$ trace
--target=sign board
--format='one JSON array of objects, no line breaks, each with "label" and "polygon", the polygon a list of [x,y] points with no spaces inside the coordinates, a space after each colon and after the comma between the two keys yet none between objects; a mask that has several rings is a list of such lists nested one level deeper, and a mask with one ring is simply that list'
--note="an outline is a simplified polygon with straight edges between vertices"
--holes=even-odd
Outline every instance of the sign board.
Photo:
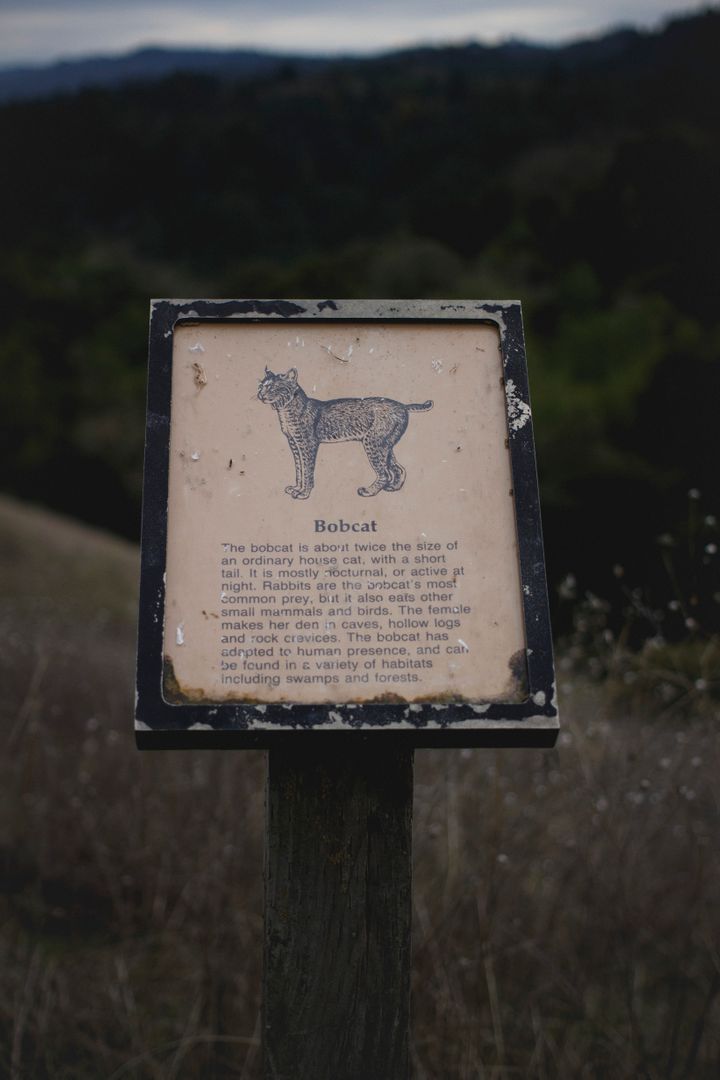
[{"label": "sign board", "polygon": [[514,302],[201,300],[152,303],[138,669],[137,726],[139,746],[265,746],[312,732],[406,734],[414,745],[553,745],[557,719],[533,441],[520,306]]}]

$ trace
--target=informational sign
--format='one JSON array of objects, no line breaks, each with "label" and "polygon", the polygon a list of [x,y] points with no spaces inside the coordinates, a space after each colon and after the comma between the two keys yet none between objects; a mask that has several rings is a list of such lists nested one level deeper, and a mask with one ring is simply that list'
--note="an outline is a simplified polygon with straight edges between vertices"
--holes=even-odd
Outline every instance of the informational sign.
[{"label": "informational sign", "polygon": [[272,745],[273,739],[309,737],[314,732],[404,733],[417,745],[552,745],[557,725],[531,421],[519,305],[515,303],[325,301],[157,301],[152,307],[143,541],[143,569],[138,668],[138,743],[142,745]]}]

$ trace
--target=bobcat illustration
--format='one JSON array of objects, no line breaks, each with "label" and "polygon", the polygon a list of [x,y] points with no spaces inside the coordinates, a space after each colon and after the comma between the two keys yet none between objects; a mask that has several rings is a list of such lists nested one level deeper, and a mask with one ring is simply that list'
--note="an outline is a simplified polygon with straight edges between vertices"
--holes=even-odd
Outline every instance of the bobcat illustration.
[{"label": "bobcat illustration", "polygon": [[286,374],[275,374],[267,369],[259,385],[258,398],[277,410],[281,428],[288,441],[295,463],[296,483],[284,490],[294,498],[307,499],[313,488],[316,457],[320,443],[347,441],[360,441],[377,476],[371,485],[357,488],[358,494],[365,497],[375,496],[382,490],[399,491],[405,482],[406,471],[396,460],[393,449],[407,428],[410,411],[426,411],[433,407],[431,399],[421,404],[404,404],[386,397],[340,398],[326,401],[308,397],[299,384],[297,369],[291,368]]}]

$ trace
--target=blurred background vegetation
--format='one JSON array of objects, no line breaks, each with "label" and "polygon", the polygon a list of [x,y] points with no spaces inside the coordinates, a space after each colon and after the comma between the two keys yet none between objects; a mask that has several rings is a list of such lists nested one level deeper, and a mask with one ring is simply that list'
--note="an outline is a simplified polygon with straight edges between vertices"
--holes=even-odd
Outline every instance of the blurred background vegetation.
[{"label": "blurred background vegetation", "polygon": [[150,296],[518,297],[524,303],[551,583],[571,572],[592,588],[605,589],[613,564],[622,563],[632,581],[649,580],[656,536],[686,528],[688,489],[699,489],[707,513],[719,506],[716,405],[720,397],[718,282],[720,278],[720,146],[718,142],[720,13],[709,11],[652,33],[619,32],[586,44],[553,49],[464,47],[421,49],[375,58],[310,66],[290,62],[245,78],[191,73],[114,88],[101,88],[0,106],[0,141],[6,156],[0,179],[0,375],[2,379],[0,487],[134,538],[138,537],[148,305]]},{"label": "blurred background vegetation", "polygon": [[193,73],[0,104],[0,379],[0,681],[0,1073],[19,1080],[250,1078],[259,1076],[263,762],[261,754],[136,754],[130,735],[148,310],[150,296],[235,296],[520,298],[524,304],[564,728],[557,751],[426,751],[416,756],[412,1076],[431,1080],[716,1080],[720,1055],[717,701],[720,690],[718,411],[720,392],[719,12],[708,11],[649,35],[627,31],[561,49],[462,46],[319,64],[285,62],[245,75]]}]

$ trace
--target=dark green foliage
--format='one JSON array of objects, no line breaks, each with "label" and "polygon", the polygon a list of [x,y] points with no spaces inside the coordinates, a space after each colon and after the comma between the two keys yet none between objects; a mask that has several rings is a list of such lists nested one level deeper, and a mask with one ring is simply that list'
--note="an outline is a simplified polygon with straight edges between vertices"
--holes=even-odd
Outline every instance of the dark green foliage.
[{"label": "dark green foliage", "polygon": [[181,72],[164,80],[0,107],[0,138],[7,166],[0,172],[1,297],[0,368],[2,379],[0,485],[133,535],[137,534],[147,305],[151,295],[519,296],[525,305],[551,579],[572,568],[591,580],[618,559],[644,573],[648,539],[670,525],[690,486],[701,488],[709,511],[720,505],[713,405],[719,389],[716,283],[720,277],[719,94],[714,68],[720,37],[720,14],[712,11],[673,23],[659,34],[625,33],[566,49],[419,49],[379,59],[277,70],[243,79]]}]

